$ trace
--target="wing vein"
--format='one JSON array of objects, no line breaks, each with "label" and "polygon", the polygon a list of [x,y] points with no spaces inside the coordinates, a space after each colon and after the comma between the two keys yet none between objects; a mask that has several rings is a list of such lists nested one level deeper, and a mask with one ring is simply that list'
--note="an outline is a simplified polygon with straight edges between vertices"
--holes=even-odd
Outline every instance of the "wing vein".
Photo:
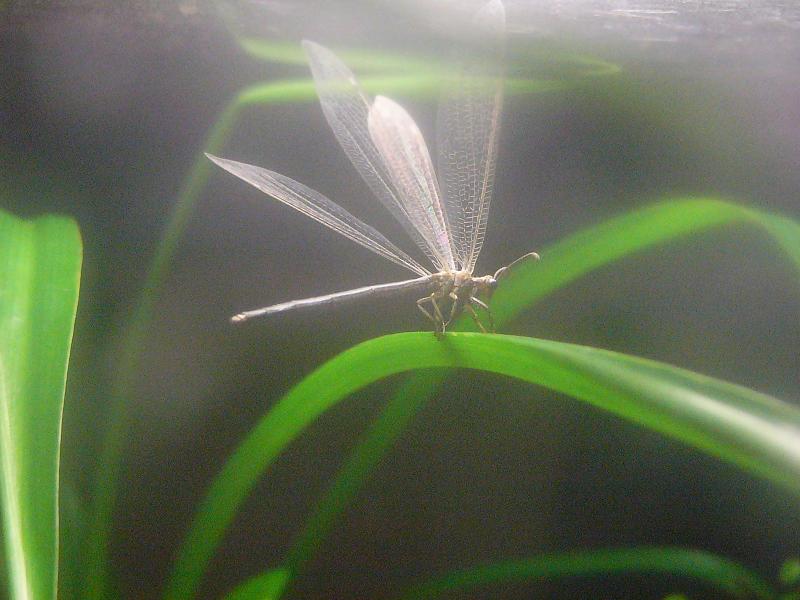
[{"label": "wing vein", "polygon": [[214,162],[224,169],[278,200],[381,256],[421,276],[428,276],[431,272],[423,267],[379,232],[356,217],[334,202],[318,192],[288,177],[253,165],[207,155]]},{"label": "wing vein", "polygon": [[439,178],[444,198],[445,216],[456,262],[461,269],[473,271],[484,241],[490,207],[495,170],[502,105],[502,63],[505,14],[500,0],[491,0],[473,18],[474,35],[470,35],[470,42],[477,45],[477,53],[475,48],[462,49],[452,71],[452,77],[445,83],[440,101],[437,125]]},{"label": "wing vein", "polygon": [[441,254],[430,239],[425,237],[417,228],[406,206],[394,188],[382,156],[373,142],[368,130],[368,117],[370,110],[370,101],[359,85],[353,73],[329,49],[307,40],[302,43],[307,55],[323,112],[339,143],[363,179],[378,199],[404,228],[408,234],[439,270],[445,267]]}]

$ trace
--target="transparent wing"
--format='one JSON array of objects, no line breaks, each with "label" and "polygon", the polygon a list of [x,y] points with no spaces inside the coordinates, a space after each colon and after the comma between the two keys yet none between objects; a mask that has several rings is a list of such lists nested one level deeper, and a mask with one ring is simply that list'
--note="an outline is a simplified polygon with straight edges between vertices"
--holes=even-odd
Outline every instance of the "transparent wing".
[{"label": "transparent wing", "polygon": [[476,14],[472,24],[475,30],[469,37],[476,42],[469,50],[462,52],[450,80],[445,82],[439,108],[437,124],[440,184],[443,190],[446,219],[456,261],[459,267],[472,272],[483,244],[491,200],[502,106],[502,60],[504,47],[505,13],[501,0],[491,0]]},{"label": "transparent wing", "polygon": [[431,273],[377,231],[326,197],[312,189],[292,179],[271,171],[255,166],[221,158],[208,154],[208,158],[224,169],[271,196],[379,255],[423,277]]},{"label": "transparent wing", "polygon": [[371,190],[404,228],[414,241],[425,253],[440,271],[444,266],[434,245],[419,232],[393,187],[392,180],[368,132],[369,99],[360,88],[354,75],[329,49],[305,39],[303,46],[308,58],[323,112],[339,143]]},{"label": "transparent wing", "polygon": [[440,262],[450,269],[456,269],[441,202],[439,190],[428,149],[419,128],[404,108],[386,97],[378,96],[374,101],[368,115],[369,132],[403,200],[406,211],[413,225],[432,246]]}]

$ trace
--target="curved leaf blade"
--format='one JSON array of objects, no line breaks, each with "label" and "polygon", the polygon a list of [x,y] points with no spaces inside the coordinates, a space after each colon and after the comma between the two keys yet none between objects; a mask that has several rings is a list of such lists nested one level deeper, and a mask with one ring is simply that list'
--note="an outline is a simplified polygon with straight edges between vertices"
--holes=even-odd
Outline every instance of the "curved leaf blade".
[{"label": "curved leaf blade", "polygon": [[[512,272],[495,294],[492,304],[496,322],[501,325],[549,294],[593,270],[639,251],[719,226],[742,224],[762,229],[777,242],[796,266],[800,269],[800,225],[786,218],[754,210],[713,197],[673,199],[633,211],[572,235],[544,250],[541,262],[524,264]],[[311,516],[291,551],[287,561],[293,576],[300,565],[312,554],[383,455],[391,446],[418,409],[426,403],[444,379],[441,374],[414,374],[406,386],[391,399],[376,420],[374,425],[359,444]],[[228,507],[222,504],[213,509],[214,503],[208,495],[199,510],[177,558],[168,587],[167,598],[187,598],[193,595],[208,561],[240,502],[249,491],[250,484],[239,487],[225,482],[226,478],[238,478],[227,462],[212,489],[227,487],[230,494]],[[467,329],[473,325],[463,318],[456,328]],[[404,415],[402,420],[394,420],[397,414]]]},{"label": "curved leaf blade", "polygon": [[[141,295],[137,300],[130,320],[124,328],[123,342],[108,403],[108,427],[104,432],[86,539],[83,575],[85,597],[96,599],[105,598],[110,592],[111,586],[108,568],[109,542],[114,504],[119,485],[122,457],[128,438],[130,390],[138,369],[143,343],[152,315],[154,302],[200,195],[211,173],[211,162],[200,152],[183,182],[169,220],[165,228],[147,273]],[[313,81],[309,78],[276,81],[249,86],[241,90],[225,108],[208,134],[203,151],[213,154],[221,154],[244,109],[254,106],[309,101],[317,99]],[[399,92],[434,98],[441,84],[441,77],[421,74],[415,75],[368,77],[360,82],[366,91]],[[510,82],[515,93],[531,93],[563,89],[569,81],[517,79]],[[586,76],[605,75],[590,70]],[[609,72],[617,72],[607,66]]]},{"label": "curved leaf blade", "polygon": [[225,600],[277,600],[281,595],[288,579],[288,572],[284,569],[273,569],[260,574],[244,582],[225,596]]},{"label": "curved leaf blade", "polygon": [[58,479],[61,421],[68,360],[78,296],[82,252],[80,235],[76,223],[68,218],[48,216],[27,222],[0,211],[0,437],[4,540],[9,572],[9,596],[15,600],[56,598],[58,542]]},{"label": "curved leaf blade", "polygon": [[[519,265],[504,282],[493,298],[492,309],[498,324],[502,325],[546,296],[593,270],[637,252],[715,227],[744,225],[763,230],[785,253],[794,266],[800,269],[800,225],[789,219],[726,202],[716,198],[687,198],[666,201],[633,211],[572,235],[542,251],[542,262]],[[417,373],[390,399],[345,462],[328,490],[315,506],[289,552],[284,564],[295,577],[319,546],[345,508],[357,494],[369,475],[418,411],[432,397],[447,378],[443,373]],[[473,321],[463,318],[454,328],[459,330],[474,329]]]},{"label": "curved leaf blade", "polygon": [[736,563],[703,551],[668,547],[639,547],[538,555],[529,558],[498,562],[455,571],[413,586],[399,597],[403,600],[433,599],[446,592],[466,591],[477,587],[506,582],[554,579],[569,577],[589,577],[628,573],[667,575],[696,579],[738,598],[768,600],[776,598],[776,593],[760,578]]},{"label": "curved leaf blade", "polygon": [[321,414],[357,390],[384,377],[415,369],[455,367],[481,370],[516,378],[558,391],[695,446],[800,493],[800,411],[766,395],[671,366],[608,351],[551,341],[511,336],[468,333],[449,334],[441,343],[427,332],[395,334],[364,342],[332,359],[298,384],[269,411],[233,454],[214,483],[199,510],[167,591],[166,598],[189,598],[197,588],[203,568],[243,499],[264,471],[296,436]]},{"label": "curved leaf blade", "polygon": [[[502,325],[543,297],[569,284],[585,274],[612,262],[657,245],[700,233],[716,227],[745,225],[762,231],[781,248],[800,273],[800,224],[790,219],[712,197],[694,198],[689,197],[660,202],[619,216],[571,235],[542,251],[540,261],[521,264],[499,287],[492,300],[492,309],[497,323]],[[463,318],[459,325],[467,329],[472,323]]]}]

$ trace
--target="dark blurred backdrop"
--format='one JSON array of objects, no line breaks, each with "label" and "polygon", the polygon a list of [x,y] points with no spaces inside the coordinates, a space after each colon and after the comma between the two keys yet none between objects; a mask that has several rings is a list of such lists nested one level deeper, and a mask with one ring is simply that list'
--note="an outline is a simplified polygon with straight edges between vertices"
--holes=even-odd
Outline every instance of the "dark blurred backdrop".
[{"label": "dark blurred backdrop", "polygon": [[[307,37],[331,46],[422,54],[442,51],[442,5],[425,3],[258,1],[217,6],[188,0],[175,3],[15,2],[0,11],[0,195],[3,209],[26,215],[55,211],[76,216],[85,239],[85,268],[65,413],[63,478],[88,495],[119,339],[176,196],[211,127],[236,91],[255,82],[306,75],[305,68],[261,63],[243,52],[235,38],[244,35],[294,42]],[[300,598],[384,598],[413,578],[459,566],[550,551],[642,544],[685,545],[723,554],[774,580],[780,560],[798,551],[800,516],[795,497],[697,452],[547,390],[464,371],[419,415],[346,514],[296,589]],[[710,194],[800,219],[800,16],[790,3],[563,2],[550,4],[508,1],[510,70],[536,76],[522,59],[531,44],[548,43],[620,65],[619,75],[593,78],[563,91],[507,98],[493,210],[478,270],[483,274],[586,226],[666,197]],[[233,327],[227,317],[241,309],[405,277],[406,273],[219,171],[202,193],[157,305],[138,382],[113,544],[114,563],[123,598],[156,598],[198,501],[230,451],[272,403],[313,368],[359,341],[386,333],[427,328],[410,300],[384,301]],[[757,232],[738,226],[667,244],[600,270],[543,301],[506,331],[608,348],[678,365],[798,402],[800,288],[797,275],[773,243]],[[372,386],[321,418],[282,456],[240,512],[209,572],[201,597],[216,598],[246,577],[279,563],[304,517],[399,379]],[[413,246],[377,204],[341,152],[316,102],[247,109],[226,146],[224,156],[269,167],[306,183],[364,217],[409,251]],[[493,591],[487,598],[655,597],[669,591],[694,591],[684,582],[621,579],[548,585],[516,585]],[[399,96],[433,141],[434,103]]]}]

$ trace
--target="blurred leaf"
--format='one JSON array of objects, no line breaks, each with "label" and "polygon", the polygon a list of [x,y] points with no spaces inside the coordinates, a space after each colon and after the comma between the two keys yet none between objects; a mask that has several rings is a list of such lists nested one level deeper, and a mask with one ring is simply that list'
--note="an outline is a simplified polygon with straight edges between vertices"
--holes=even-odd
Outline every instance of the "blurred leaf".
[{"label": "blurred leaf", "polygon": [[[477,587],[501,583],[564,578],[569,577],[593,577],[620,574],[643,574],[666,575],[698,580],[729,594],[734,598],[768,600],[776,598],[776,593],[764,581],[736,563],[706,552],[678,548],[640,547],[627,549],[613,549],[566,553],[538,555],[530,558],[498,562],[467,569],[457,570],[414,586],[399,597],[403,600],[432,599],[446,592],[458,592],[465,593]],[[668,598],[683,598],[683,595],[672,595]]]},{"label": "blurred leaf", "polygon": [[779,579],[784,586],[789,587],[800,585],[800,558],[794,557],[789,559],[788,559],[782,564],[779,575]]},{"label": "blurred leaf", "polygon": [[[231,111],[235,116],[245,107],[258,105],[294,102],[311,102],[317,100],[317,96],[313,81],[309,78],[299,78],[252,85],[240,91],[224,116]],[[436,99],[441,88],[442,76],[436,72],[410,75],[393,75],[371,76],[360,80],[361,87],[367,92],[373,93],[409,95],[414,97],[432,100]],[[512,78],[505,81],[506,91],[513,94],[530,94],[564,89],[569,83],[559,80],[545,80]],[[221,142],[228,137],[234,118],[221,118],[216,124],[215,131],[224,131],[222,135],[215,133],[208,139]],[[213,154],[218,144],[208,143],[205,151]],[[200,155],[204,161],[209,162],[204,155]]]},{"label": "blurred leaf", "polygon": [[[531,75],[528,80],[544,81],[543,73],[548,75],[547,81],[562,84],[574,84],[589,78],[616,75],[621,72],[620,66],[595,56],[575,52],[551,46],[540,45],[527,47],[522,56],[514,56],[525,69],[526,74]],[[366,72],[384,77],[401,75],[428,78],[435,77],[439,79],[450,70],[451,66],[439,56],[424,56],[381,52],[374,49],[349,49],[336,49],[337,56],[362,79],[361,75]],[[243,50],[255,59],[274,63],[307,67],[307,59],[300,44],[295,42],[289,43],[260,38],[242,37],[237,39]]]},{"label": "blurred leaf", "polygon": [[[441,74],[441,66],[428,57],[417,57],[376,51],[372,49],[368,50],[362,50],[344,49],[336,52],[338,57],[350,68],[358,72],[371,71],[381,71],[387,73],[414,75],[425,73],[437,72]],[[307,69],[308,62],[300,43],[295,42],[287,43],[261,38],[244,37],[238,39],[239,44],[246,53],[256,59],[268,62],[299,66]]]},{"label": "blurred leaf", "polygon": [[280,597],[288,578],[288,572],[284,569],[274,569],[258,575],[246,581],[231,592],[225,598],[225,600],[275,600]]},{"label": "blurred leaf", "polygon": [[78,296],[82,251],[79,231],[73,220],[52,215],[26,222],[0,211],[0,434],[3,528],[10,597],[15,600],[51,599],[56,597],[58,544],[58,488],[60,431],[68,360]]},{"label": "blurred leaf", "polygon": [[[760,230],[785,253],[800,275],[800,225],[790,219],[714,198],[685,198],[662,202],[639,209],[578,232],[540,252],[542,261],[522,263],[499,287],[492,300],[492,310],[498,323],[503,324],[531,306],[535,302],[593,270],[647,248],[685,236],[697,234],[715,227],[735,225],[743,225]],[[473,326],[469,320],[463,318],[459,325],[465,328]],[[797,279],[789,285],[797,289]]]}]

